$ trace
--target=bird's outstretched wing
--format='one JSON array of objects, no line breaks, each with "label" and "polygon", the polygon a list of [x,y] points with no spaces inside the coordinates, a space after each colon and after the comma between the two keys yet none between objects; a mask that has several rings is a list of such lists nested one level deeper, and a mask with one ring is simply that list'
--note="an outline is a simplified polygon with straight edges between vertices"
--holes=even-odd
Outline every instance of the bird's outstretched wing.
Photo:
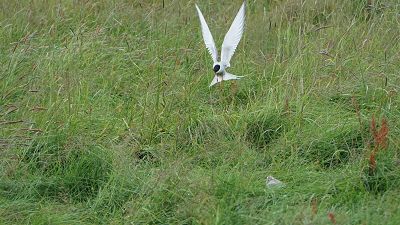
[{"label": "bird's outstretched wing", "polygon": [[244,1],[230,28],[225,36],[222,46],[221,55],[221,62],[226,66],[224,67],[229,67],[231,58],[235,52],[236,48],[239,43],[242,36],[244,30],[245,20],[245,1]]},{"label": "bird's outstretched wing", "polygon": [[203,35],[204,42],[212,58],[214,63],[216,63],[218,59],[218,53],[215,44],[214,40],[207,24],[202,13],[196,3],[195,7],[196,5],[197,12],[200,20],[202,32],[202,37]]}]

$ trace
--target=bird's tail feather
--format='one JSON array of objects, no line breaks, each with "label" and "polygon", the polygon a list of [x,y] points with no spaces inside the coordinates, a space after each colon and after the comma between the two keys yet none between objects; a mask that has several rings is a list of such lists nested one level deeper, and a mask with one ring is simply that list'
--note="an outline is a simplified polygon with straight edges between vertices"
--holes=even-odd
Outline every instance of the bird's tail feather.
[{"label": "bird's tail feather", "polygon": [[215,75],[210,85],[208,86],[210,87],[216,84],[217,83],[221,82],[222,81],[221,77],[219,77]]},{"label": "bird's tail feather", "polygon": [[210,87],[216,84],[226,80],[237,80],[243,77],[244,76],[238,76],[225,72],[225,73],[222,77],[216,76],[214,76],[214,78],[209,86]]},{"label": "bird's tail feather", "polygon": [[226,72],[223,77],[223,80],[237,80],[243,77],[244,76],[237,76]]}]

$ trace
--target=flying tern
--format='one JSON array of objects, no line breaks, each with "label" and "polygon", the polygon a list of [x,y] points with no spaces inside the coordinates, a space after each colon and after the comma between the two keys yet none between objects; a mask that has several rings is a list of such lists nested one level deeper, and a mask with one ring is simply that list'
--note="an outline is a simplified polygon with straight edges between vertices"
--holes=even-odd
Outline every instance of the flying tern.
[{"label": "flying tern", "polygon": [[226,34],[222,45],[221,56],[220,61],[218,61],[218,53],[215,44],[214,40],[207,24],[202,13],[196,3],[196,6],[197,11],[200,20],[203,39],[207,49],[211,56],[213,60],[213,70],[215,74],[214,78],[209,86],[211,87],[217,83],[221,82],[225,80],[238,80],[244,76],[237,76],[229,73],[225,70],[230,66],[230,61],[241,39],[244,30],[245,20],[245,1],[244,1],[235,18],[230,28]]}]

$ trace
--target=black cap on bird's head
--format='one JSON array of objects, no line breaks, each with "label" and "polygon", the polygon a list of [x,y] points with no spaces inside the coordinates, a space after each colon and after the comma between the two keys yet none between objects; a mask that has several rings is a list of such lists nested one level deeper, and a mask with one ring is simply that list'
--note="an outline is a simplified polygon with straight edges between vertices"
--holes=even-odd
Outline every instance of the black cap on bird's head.
[{"label": "black cap on bird's head", "polygon": [[220,69],[220,64],[219,66],[218,64],[214,66],[213,70],[216,74]]}]

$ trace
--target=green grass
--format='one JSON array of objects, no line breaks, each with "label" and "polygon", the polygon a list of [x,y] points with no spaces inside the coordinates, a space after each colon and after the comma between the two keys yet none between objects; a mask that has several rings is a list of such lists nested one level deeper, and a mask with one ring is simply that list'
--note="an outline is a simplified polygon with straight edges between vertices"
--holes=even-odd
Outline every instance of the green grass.
[{"label": "green grass", "polygon": [[[399,156],[400,134],[400,40],[400,4],[394,0],[373,0],[369,7],[366,0],[345,1],[248,0],[246,30],[231,64],[230,73],[247,76],[237,83],[237,90],[227,81],[223,87],[207,88],[212,79],[211,60],[204,46],[193,1],[54,1],[2,1],[0,13],[0,224],[332,224],[327,215],[332,212],[338,224],[397,224],[400,219],[400,160]],[[197,1],[219,46],[242,1]],[[373,147],[370,126],[372,115],[389,120],[389,148],[378,153],[376,174],[368,173],[368,159]],[[286,183],[285,188],[269,189],[264,183],[270,174]]]}]

